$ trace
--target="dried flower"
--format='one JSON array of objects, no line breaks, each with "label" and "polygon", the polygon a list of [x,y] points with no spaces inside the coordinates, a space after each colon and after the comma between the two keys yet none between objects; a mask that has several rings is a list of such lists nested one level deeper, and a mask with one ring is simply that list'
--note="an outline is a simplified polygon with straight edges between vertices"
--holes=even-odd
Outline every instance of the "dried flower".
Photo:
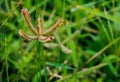
[{"label": "dried flower", "polygon": [[54,38],[54,36],[48,36],[50,37],[46,36],[50,34],[57,29],[59,27],[60,27],[63,21],[61,18],[57,20],[57,21],[51,28],[44,32],[42,31],[43,25],[43,19],[42,18],[38,18],[37,21],[37,30],[35,29],[31,21],[31,20],[28,10],[23,8],[22,10],[22,14],[28,26],[28,27],[34,35],[35,36],[31,36],[26,34],[21,30],[19,30],[19,32],[20,36],[27,40],[38,40],[42,42],[49,42],[53,40]]},{"label": "dried flower", "polygon": [[60,78],[58,79],[62,79],[62,76],[57,74],[58,73],[54,73],[49,69],[51,68],[47,67],[47,70],[50,76],[49,81],[50,81],[55,77]]}]

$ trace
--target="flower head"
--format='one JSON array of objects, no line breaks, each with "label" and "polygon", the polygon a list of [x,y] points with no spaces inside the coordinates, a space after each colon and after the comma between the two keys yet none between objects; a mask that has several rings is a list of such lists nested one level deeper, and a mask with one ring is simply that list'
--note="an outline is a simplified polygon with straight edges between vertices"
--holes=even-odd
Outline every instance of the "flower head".
[{"label": "flower head", "polygon": [[27,23],[28,27],[34,35],[33,36],[25,34],[22,30],[19,30],[19,35],[25,39],[28,40],[38,40],[42,42],[49,42],[53,40],[54,38],[54,36],[46,36],[48,35],[55,31],[58,27],[60,27],[63,21],[61,18],[57,20],[57,22],[50,28],[46,31],[44,32],[42,31],[43,25],[43,19],[42,18],[38,18],[37,21],[37,30],[35,29],[31,21],[31,20],[28,10],[23,8],[22,11],[21,11],[26,23]]}]

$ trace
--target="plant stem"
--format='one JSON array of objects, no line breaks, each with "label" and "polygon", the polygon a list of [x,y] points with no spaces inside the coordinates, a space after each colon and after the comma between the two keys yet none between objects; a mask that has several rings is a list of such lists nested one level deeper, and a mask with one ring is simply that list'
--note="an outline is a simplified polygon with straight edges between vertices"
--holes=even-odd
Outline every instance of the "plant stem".
[{"label": "plant stem", "polygon": [[47,74],[46,70],[47,72],[46,67],[46,57],[44,53],[43,44],[41,46],[41,54],[43,58],[42,57],[43,61],[43,64],[42,62],[43,68],[45,70],[44,73],[45,71],[44,76],[45,82],[48,82],[47,75]]},{"label": "plant stem", "polygon": [[[38,42],[37,47],[37,54],[38,58],[37,56],[38,62],[37,60],[38,72],[38,82],[43,82],[42,81],[41,77],[42,78],[41,70],[44,69],[45,70],[44,73],[45,71],[44,76],[45,82],[47,82],[47,78],[46,67],[46,58],[43,52],[44,51],[43,47],[43,43],[42,43],[38,41],[37,44]],[[40,78],[40,81],[39,80]]]},{"label": "plant stem", "polygon": [[[40,44],[41,44],[38,40],[37,42],[37,60],[38,58],[37,63],[38,69],[37,73],[38,72],[37,76],[38,74],[38,82],[43,82],[41,80],[41,66],[42,64],[40,60],[42,59],[41,57],[40,50],[40,46],[41,48]],[[40,78],[40,81],[39,80]]]}]

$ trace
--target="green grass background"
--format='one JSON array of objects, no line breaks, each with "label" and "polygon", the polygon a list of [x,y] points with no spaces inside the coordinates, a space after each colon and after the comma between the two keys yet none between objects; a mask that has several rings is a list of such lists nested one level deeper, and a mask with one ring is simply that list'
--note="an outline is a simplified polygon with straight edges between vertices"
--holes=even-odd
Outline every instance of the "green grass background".
[{"label": "green grass background", "polygon": [[[120,0],[0,0],[0,82],[37,82],[36,80],[38,72],[36,72],[37,67],[36,63],[37,61],[37,49],[36,45],[39,45],[34,41],[29,41],[25,40],[19,36],[18,32],[20,29],[24,30],[27,34],[31,34],[31,33],[26,24],[22,15],[21,14],[21,10],[23,7],[29,10],[32,22],[36,27],[36,18],[41,16],[44,20],[44,30],[50,28],[55,22],[58,18],[62,18],[64,20],[63,25],[55,31],[52,35],[56,37],[52,42],[48,43],[50,46],[46,47],[44,44],[43,51],[46,58],[45,64],[52,72],[61,76],[61,79],[57,77],[53,77],[51,80],[51,75],[43,69],[41,69],[41,73],[42,77],[46,72],[46,77],[48,78],[48,82],[120,82]],[[62,44],[68,48],[69,50],[67,50],[63,47],[61,47]],[[67,53],[71,49],[72,53]],[[44,77],[41,81],[44,82]],[[39,61],[42,62],[42,60]],[[36,8],[37,5],[37,10]]]}]

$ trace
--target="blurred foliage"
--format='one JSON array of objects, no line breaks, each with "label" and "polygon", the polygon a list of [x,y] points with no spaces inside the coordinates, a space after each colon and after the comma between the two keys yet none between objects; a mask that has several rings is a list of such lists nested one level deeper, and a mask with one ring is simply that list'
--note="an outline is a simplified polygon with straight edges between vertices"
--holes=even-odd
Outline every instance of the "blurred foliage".
[{"label": "blurred foliage", "polygon": [[[0,82],[7,82],[8,80],[11,82],[37,82],[36,79],[38,72],[36,72],[37,67],[36,66],[37,59],[36,57],[37,51],[36,46],[36,42],[32,41],[27,41],[21,38],[18,33],[19,29],[23,29],[26,33],[30,33],[24,20],[21,14],[21,10],[23,7],[28,9],[32,18],[32,23],[36,26],[36,13],[44,19],[44,30],[48,29],[58,18],[63,18],[64,22],[62,26],[53,34],[55,36],[55,40],[51,42],[44,45],[44,53],[46,57],[46,64],[48,68],[51,72],[56,74],[60,76],[60,78],[55,76],[51,79],[52,75],[47,72],[48,78],[50,82],[120,82],[120,54],[120,0],[0,0]],[[67,47],[73,53],[67,53],[66,48],[60,46],[61,44]],[[42,75],[44,75],[44,69],[42,69]],[[35,7],[38,6],[38,9]]]}]

